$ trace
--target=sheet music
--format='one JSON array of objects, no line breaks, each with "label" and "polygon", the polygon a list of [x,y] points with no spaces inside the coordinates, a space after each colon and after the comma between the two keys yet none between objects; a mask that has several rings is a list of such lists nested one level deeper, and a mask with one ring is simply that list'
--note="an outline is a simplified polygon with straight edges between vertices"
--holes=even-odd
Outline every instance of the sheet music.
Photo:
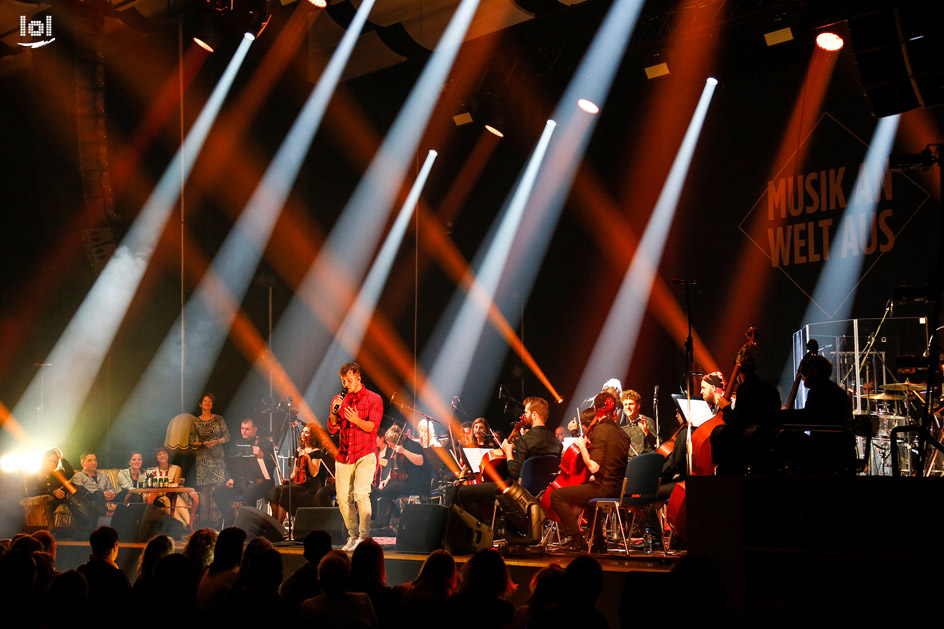
[{"label": "sheet music", "polygon": [[684,395],[677,394],[673,394],[673,398],[684,417],[687,421],[691,421],[693,427],[697,427],[714,417],[714,414],[708,404],[702,398],[692,398],[690,411],[688,405],[689,402]]}]

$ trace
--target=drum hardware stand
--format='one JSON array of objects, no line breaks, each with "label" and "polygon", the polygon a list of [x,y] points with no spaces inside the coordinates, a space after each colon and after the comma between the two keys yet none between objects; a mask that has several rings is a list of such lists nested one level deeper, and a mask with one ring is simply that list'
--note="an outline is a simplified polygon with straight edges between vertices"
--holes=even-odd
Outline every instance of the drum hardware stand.
[{"label": "drum hardware stand", "polygon": [[[930,434],[932,412],[932,402],[935,398],[936,383],[940,380],[939,372],[940,352],[937,348],[936,339],[940,323],[939,318],[941,286],[941,270],[944,260],[944,208],[941,200],[938,209],[938,239],[936,255],[931,267],[929,275],[927,297],[930,327],[934,330],[930,340],[934,350],[928,352],[927,360],[928,378],[928,390],[921,425],[922,430],[918,431],[919,456],[918,465],[918,473],[923,474],[925,469],[926,455],[926,439],[933,439]],[[938,169],[938,182],[941,190],[944,190],[944,170],[941,166],[941,156],[943,144],[928,144],[921,153],[906,155],[891,155],[889,159],[890,169],[900,171],[918,168],[928,171],[935,164]],[[894,446],[895,430],[892,431],[892,441]],[[897,463],[897,456],[892,462]]]}]

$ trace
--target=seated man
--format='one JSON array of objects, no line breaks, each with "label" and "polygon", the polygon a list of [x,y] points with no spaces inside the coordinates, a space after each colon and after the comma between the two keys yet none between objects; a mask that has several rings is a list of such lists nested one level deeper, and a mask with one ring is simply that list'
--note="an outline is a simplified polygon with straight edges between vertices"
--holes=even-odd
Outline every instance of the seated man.
[{"label": "seated man", "polygon": [[[510,485],[519,479],[521,468],[525,460],[532,457],[544,455],[561,455],[562,445],[551,430],[546,426],[548,415],[548,402],[541,397],[529,397],[524,400],[524,412],[520,419],[531,421],[531,429],[517,438],[512,445],[506,440],[502,442],[501,448],[507,460],[507,477],[501,480]],[[487,481],[473,485],[465,485],[459,488],[457,500],[460,506],[483,521],[491,521],[491,510],[499,485],[497,481]],[[487,514],[483,509],[485,504],[489,505]]]},{"label": "seated man", "polygon": [[[602,392],[593,399],[596,423],[585,435],[576,439],[574,443],[579,451],[583,462],[590,474],[590,481],[583,484],[566,486],[554,490],[550,502],[560,519],[560,529],[563,539],[562,544],[565,548],[587,552],[588,546],[579,527],[574,508],[584,508],[591,499],[619,496],[628,458],[629,446],[629,436],[615,424],[617,401],[609,392]],[[602,535],[595,535],[595,539],[602,540]],[[602,527],[602,517],[597,524]]]},{"label": "seated man", "polygon": [[81,495],[88,508],[91,520],[88,524],[93,525],[98,516],[105,515],[107,511],[106,502],[115,500],[116,490],[108,476],[97,472],[97,456],[93,453],[88,452],[80,454],[80,463],[83,471],[76,472],[70,481],[79,491],[77,496]]},{"label": "seated man", "polygon": [[236,517],[230,504],[241,495],[245,506],[255,507],[258,501],[265,498],[274,485],[272,478],[271,469],[274,462],[274,447],[271,440],[258,437],[258,428],[252,418],[246,418],[241,422],[240,436],[230,443],[227,454],[231,456],[242,456],[256,460],[262,478],[254,477],[244,478],[239,471],[227,469],[227,481],[213,489],[214,500],[222,516],[224,528],[233,526]]}]

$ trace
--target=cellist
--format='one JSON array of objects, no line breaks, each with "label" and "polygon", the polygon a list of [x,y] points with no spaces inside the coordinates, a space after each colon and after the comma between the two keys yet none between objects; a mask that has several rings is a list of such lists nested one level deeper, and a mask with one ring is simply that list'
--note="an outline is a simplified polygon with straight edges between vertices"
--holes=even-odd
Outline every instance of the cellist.
[{"label": "cellist", "polygon": [[[584,508],[592,498],[617,497],[620,492],[627,462],[630,442],[629,436],[618,427],[615,420],[619,403],[610,392],[601,392],[594,397],[595,421],[587,434],[576,439],[574,443],[591,478],[587,483],[557,488],[551,496],[551,505],[560,517],[561,545],[567,549],[587,552],[588,546],[580,530],[573,507]],[[603,535],[596,535],[596,539],[603,540]],[[602,518],[597,523],[602,527]]]},{"label": "cellist", "polygon": [[[679,434],[674,448],[665,461],[658,495],[660,500],[668,500],[677,482],[684,480],[688,473],[687,460],[687,443],[683,429]],[[703,376],[700,387],[701,397],[709,406],[714,414],[721,411],[722,407],[729,405],[724,398],[725,382],[721,372],[717,371]],[[698,430],[697,426],[693,431]]]}]

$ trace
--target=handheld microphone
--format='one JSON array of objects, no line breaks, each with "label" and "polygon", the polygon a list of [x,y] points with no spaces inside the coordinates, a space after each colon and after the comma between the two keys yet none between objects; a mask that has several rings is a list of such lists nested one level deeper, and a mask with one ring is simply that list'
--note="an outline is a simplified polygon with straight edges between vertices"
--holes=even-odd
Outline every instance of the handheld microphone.
[{"label": "handheld microphone", "polygon": [[344,398],[347,395],[348,391],[347,387],[342,387],[341,393],[340,395],[342,400],[335,403],[332,408],[332,413],[337,415]]}]

